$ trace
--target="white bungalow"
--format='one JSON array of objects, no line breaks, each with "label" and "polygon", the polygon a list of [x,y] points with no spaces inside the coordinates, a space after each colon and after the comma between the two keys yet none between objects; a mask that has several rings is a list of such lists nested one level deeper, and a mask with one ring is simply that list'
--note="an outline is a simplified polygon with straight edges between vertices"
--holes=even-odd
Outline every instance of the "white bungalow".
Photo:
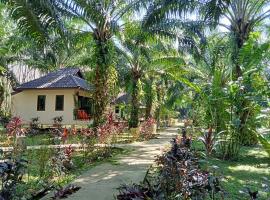
[{"label": "white bungalow", "polygon": [[78,68],[64,68],[48,74],[40,78],[24,83],[16,88],[14,93],[12,95],[12,103],[11,107],[13,116],[17,116],[21,117],[25,124],[29,124],[33,118],[39,118],[39,122],[43,125],[48,125],[50,126],[54,124],[53,118],[62,116],[63,120],[62,125],[85,125],[92,122],[93,108],[93,101],[91,97],[94,90],[94,87],[87,82]]}]

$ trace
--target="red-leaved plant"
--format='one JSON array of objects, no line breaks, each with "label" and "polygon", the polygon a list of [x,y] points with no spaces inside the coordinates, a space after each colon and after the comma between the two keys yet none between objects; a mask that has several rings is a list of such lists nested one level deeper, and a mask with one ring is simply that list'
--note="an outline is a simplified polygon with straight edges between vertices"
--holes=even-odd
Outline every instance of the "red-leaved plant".
[{"label": "red-leaved plant", "polygon": [[100,143],[105,143],[110,139],[118,134],[122,133],[125,128],[126,128],[124,124],[120,123],[118,123],[114,122],[113,118],[113,114],[111,113],[109,113],[106,118],[107,119],[105,123],[101,125],[97,128],[97,133],[99,140]]},{"label": "red-leaved plant", "polygon": [[110,139],[118,134],[122,133],[125,130],[126,126],[124,123],[114,122],[112,113],[109,113],[106,117],[106,122],[100,125],[95,129],[93,128],[89,128],[81,129],[80,133],[84,136],[88,137],[96,137],[98,138],[98,142],[103,144],[108,142],[109,140]]},{"label": "red-leaved plant", "polygon": [[204,143],[202,144],[204,144],[207,155],[211,155],[213,151],[216,144],[216,140],[215,135],[211,126],[208,130],[208,131],[205,132],[203,136],[199,137],[198,139]]},{"label": "red-leaved plant", "polygon": [[11,136],[21,136],[25,134],[23,130],[22,129],[22,119],[19,117],[13,117],[9,122],[6,127],[8,135]]},{"label": "red-leaved plant", "polygon": [[141,136],[145,139],[151,139],[153,136],[154,131],[153,128],[154,128],[153,125],[157,123],[156,122],[154,118],[149,118],[141,124],[140,130]]},{"label": "red-leaved plant", "polygon": [[68,147],[65,147],[64,152],[64,153],[67,158],[67,159],[71,160],[72,155],[74,151],[74,150],[70,144]]}]

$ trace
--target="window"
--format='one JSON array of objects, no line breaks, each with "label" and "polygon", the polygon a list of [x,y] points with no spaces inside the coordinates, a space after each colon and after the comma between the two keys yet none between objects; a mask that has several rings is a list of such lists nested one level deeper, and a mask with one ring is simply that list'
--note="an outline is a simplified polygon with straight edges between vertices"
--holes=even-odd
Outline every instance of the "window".
[{"label": "window", "polygon": [[94,107],[93,100],[91,98],[80,96],[78,96],[78,106],[79,110],[84,110],[90,115],[94,114]]},{"label": "window", "polygon": [[64,109],[64,95],[56,95],[56,99],[55,108],[56,111],[63,111]]},{"label": "window", "polygon": [[45,111],[45,107],[46,97],[45,95],[38,95],[37,102],[37,111]]},{"label": "window", "polygon": [[118,114],[119,114],[120,108],[119,110],[119,106],[116,106],[115,109],[115,113]]}]

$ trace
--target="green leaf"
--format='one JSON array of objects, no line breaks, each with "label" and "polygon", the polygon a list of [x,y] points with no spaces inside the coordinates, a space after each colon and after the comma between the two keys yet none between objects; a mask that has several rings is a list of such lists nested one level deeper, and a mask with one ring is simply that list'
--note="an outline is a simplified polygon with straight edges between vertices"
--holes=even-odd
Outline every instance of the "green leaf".
[{"label": "green leaf", "polygon": [[268,153],[270,159],[270,144],[267,140],[267,139],[264,138],[261,134],[257,134],[257,137],[260,142],[262,145],[265,151]]},{"label": "green leaf", "polygon": [[6,68],[2,66],[0,66],[0,72],[5,72],[6,70]]}]

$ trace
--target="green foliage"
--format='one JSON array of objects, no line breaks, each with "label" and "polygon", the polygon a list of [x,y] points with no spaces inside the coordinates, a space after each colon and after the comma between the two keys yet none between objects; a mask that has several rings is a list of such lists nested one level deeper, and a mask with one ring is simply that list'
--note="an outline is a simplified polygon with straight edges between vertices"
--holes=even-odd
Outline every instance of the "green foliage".
[{"label": "green foliage", "polygon": [[156,108],[157,104],[157,94],[156,87],[154,82],[154,78],[151,77],[145,80],[144,90],[144,94],[146,107],[145,119],[152,118]]},{"label": "green foliage", "polygon": [[13,157],[6,161],[0,164],[1,181],[1,185],[0,196],[3,199],[11,199],[16,198],[16,189],[20,183],[22,183],[24,174],[25,176],[26,164],[27,166],[27,161],[21,158]]},{"label": "green foliage", "polygon": [[257,134],[258,139],[262,145],[265,151],[268,153],[268,154],[270,158],[270,144],[267,139],[264,138],[261,134]]}]

